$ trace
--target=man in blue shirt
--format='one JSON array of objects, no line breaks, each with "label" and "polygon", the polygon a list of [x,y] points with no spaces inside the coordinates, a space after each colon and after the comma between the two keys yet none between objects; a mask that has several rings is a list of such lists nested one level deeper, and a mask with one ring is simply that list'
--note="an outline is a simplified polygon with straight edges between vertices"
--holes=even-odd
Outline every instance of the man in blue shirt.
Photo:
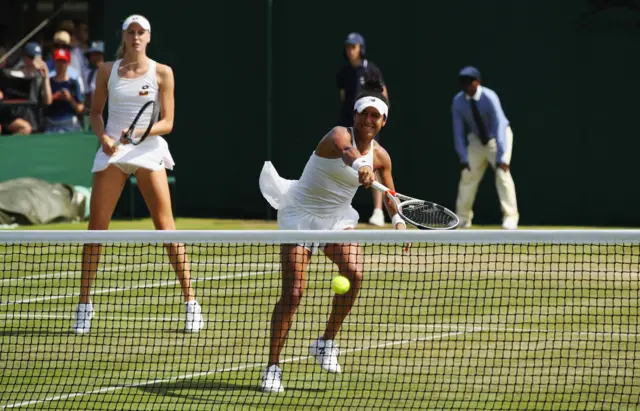
[{"label": "man in blue shirt", "polygon": [[517,229],[519,218],[514,181],[510,172],[510,167],[513,139],[510,123],[503,112],[499,98],[493,90],[480,85],[481,73],[474,67],[469,66],[462,69],[459,74],[461,90],[454,98],[451,107],[455,148],[460,160],[461,174],[456,205],[456,212],[461,221],[461,227],[466,228],[471,226],[473,215],[472,209],[478,186],[489,163],[494,168],[496,176],[496,186],[503,216],[502,225],[503,229]]}]

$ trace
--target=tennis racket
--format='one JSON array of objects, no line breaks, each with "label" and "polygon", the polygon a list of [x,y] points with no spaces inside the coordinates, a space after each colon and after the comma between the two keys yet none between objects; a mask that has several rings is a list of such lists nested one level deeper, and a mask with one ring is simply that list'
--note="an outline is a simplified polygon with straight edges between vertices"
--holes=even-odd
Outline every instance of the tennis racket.
[{"label": "tennis racket", "polygon": [[[129,141],[133,145],[137,145],[143,142],[149,134],[157,117],[156,105],[155,101],[149,101],[144,104],[135,117],[133,121],[125,133],[123,137]],[[123,144],[119,139],[115,144],[117,145]]]},{"label": "tennis racket", "polygon": [[[383,193],[396,204],[399,215],[407,222],[420,229],[443,230],[455,229],[459,224],[459,219],[455,213],[444,207],[438,204],[404,195],[391,190],[379,182],[374,181],[371,187]],[[357,175],[356,171],[349,167],[353,172]]]}]

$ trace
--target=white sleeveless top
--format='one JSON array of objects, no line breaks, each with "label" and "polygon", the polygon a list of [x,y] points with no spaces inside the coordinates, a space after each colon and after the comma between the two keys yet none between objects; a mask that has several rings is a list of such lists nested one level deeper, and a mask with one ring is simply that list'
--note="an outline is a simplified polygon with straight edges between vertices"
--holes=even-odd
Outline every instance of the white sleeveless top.
[{"label": "white sleeveless top", "polygon": [[[314,152],[309,159],[299,180],[291,189],[289,194],[293,204],[302,210],[309,213],[322,216],[334,215],[338,211],[350,206],[353,199],[360,185],[358,178],[348,169],[342,158],[330,159],[319,157]],[[369,151],[363,156],[369,164],[374,165],[374,143],[372,139]],[[350,128],[353,146],[356,146],[355,137],[352,127]]]},{"label": "white sleeveless top", "polygon": [[[143,75],[134,79],[122,78],[117,74],[122,60],[114,61],[108,82],[108,117],[105,131],[108,136],[115,140],[119,140],[122,131],[128,128],[143,105],[148,101],[155,101],[159,105],[158,94],[159,90],[156,71],[156,61],[149,60],[149,70]],[[148,136],[143,142],[136,146],[130,144],[120,145],[117,152],[112,156],[107,156],[99,147],[92,172],[104,170],[110,163],[121,163],[134,165],[154,170],[161,166],[172,169],[175,163],[169,151],[167,141],[161,136]],[[150,113],[144,113],[138,124],[148,124]]]}]

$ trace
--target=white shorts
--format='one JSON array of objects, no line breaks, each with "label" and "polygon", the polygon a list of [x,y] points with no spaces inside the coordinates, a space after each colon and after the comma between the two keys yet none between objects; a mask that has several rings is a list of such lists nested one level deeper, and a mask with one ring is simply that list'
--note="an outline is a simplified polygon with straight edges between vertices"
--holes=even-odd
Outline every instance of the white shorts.
[{"label": "white shorts", "polygon": [[121,145],[118,150],[113,156],[109,156],[104,153],[100,147],[97,152],[94,161],[92,172],[96,172],[104,170],[111,164],[113,164],[122,170],[127,175],[135,173],[138,168],[143,168],[155,171],[164,168],[173,169],[174,163],[173,159],[169,151],[166,141],[160,136],[152,136],[137,146],[127,145]]},{"label": "white shorts", "polygon": [[[356,227],[359,220],[359,214],[351,205],[329,216],[319,216],[308,213],[296,206],[288,206],[278,210],[277,218],[279,230],[343,230]],[[326,244],[322,243],[306,242],[297,244],[309,249],[313,254],[320,248],[324,248]]]}]

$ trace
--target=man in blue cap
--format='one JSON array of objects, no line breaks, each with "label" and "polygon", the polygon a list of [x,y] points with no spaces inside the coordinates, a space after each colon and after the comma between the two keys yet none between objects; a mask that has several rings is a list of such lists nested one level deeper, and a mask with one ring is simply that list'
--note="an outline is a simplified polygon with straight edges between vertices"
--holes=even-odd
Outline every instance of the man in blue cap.
[{"label": "man in blue cap", "polygon": [[9,99],[22,99],[37,103],[37,106],[18,106],[5,109],[1,119],[3,132],[7,134],[30,134],[37,131],[41,131],[41,109],[48,107],[52,101],[52,94],[49,79],[49,70],[42,58],[42,48],[37,42],[29,42],[24,47],[21,63],[8,73],[21,79],[21,86],[12,90],[13,94],[3,96]]},{"label": "man in blue cap", "polygon": [[510,170],[513,136],[509,121],[504,113],[498,96],[493,90],[480,85],[481,77],[479,70],[471,66],[466,66],[459,73],[460,86],[462,90],[454,97],[451,109],[452,113],[454,142],[461,166],[461,173],[456,204],[456,212],[461,221],[461,227],[466,228],[471,226],[473,215],[472,210],[478,187],[489,163],[494,169],[496,176],[495,181],[503,216],[502,221],[502,229],[517,229],[519,219],[515,186]]},{"label": "man in blue cap", "polygon": [[[347,62],[340,70],[337,74],[336,80],[340,98],[340,113],[338,125],[345,127],[352,127],[354,118],[354,107],[356,96],[359,94],[367,79],[377,77],[383,86],[383,95],[389,100],[387,88],[380,70],[374,63],[365,58],[365,41],[362,35],[356,32],[352,32],[345,38],[343,55]],[[373,190],[374,211],[368,223],[378,226],[384,226],[385,222],[384,213],[382,207],[382,194],[376,190]],[[374,139],[379,140],[379,134]]]},{"label": "man in blue cap", "polygon": [[86,70],[87,76],[85,79],[86,90],[85,88],[85,107],[90,110],[93,94],[95,92],[96,86],[97,70],[104,61],[104,41],[94,41],[90,43],[85,55],[89,63],[88,69]]}]

